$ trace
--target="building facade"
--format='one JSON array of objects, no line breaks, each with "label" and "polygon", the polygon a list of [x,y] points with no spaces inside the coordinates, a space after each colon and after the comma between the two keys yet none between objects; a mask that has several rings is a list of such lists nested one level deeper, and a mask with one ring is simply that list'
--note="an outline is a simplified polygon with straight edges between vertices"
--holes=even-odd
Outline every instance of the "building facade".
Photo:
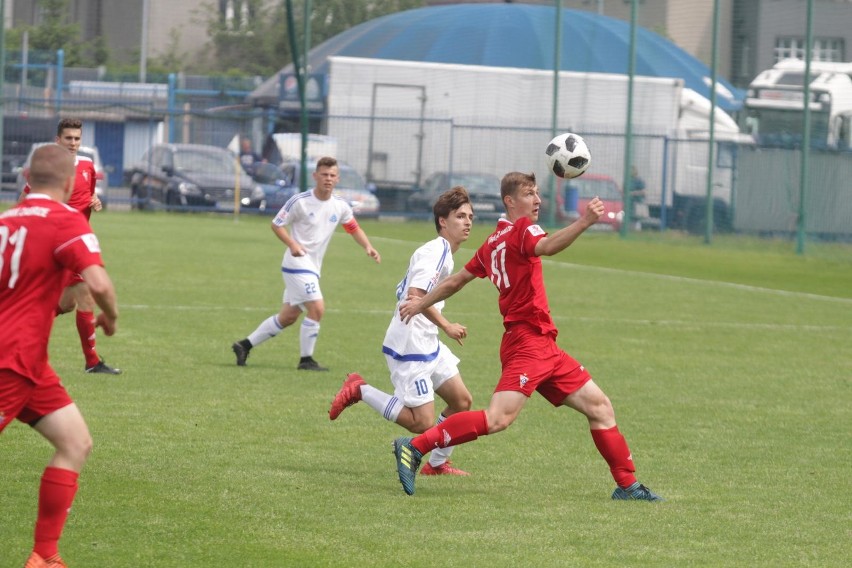
[{"label": "building facade", "polygon": [[[814,59],[822,61],[852,61],[852,0],[718,0],[719,12],[717,67],[720,75],[739,87],[745,87],[757,74],[785,57],[804,57],[807,3],[812,2],[813,12]],[[212,15],[235,27],[250,26],[258,6],[281,0],[98,0],[69,0],[69,18],[80,25],[84,41],[103,35],[115,63],[134,64],[145,58],[156,58],[172,51],[193,62],[210,55],[210,42],[207,24],[211,19],[211,8],[218,12]],[[712,60],[714,0],[637,0],[637,24],[664,36],[709,66]],[[633,0],[562,0],[562,7],[590,11],[625,21],[630,21]],[[41,17],[38,0],[6,0],[6,25],[36,25]],[[424,0],[426,5],[462,3],[454,0]],[[515,0],[527,3],[553,5],[555,0]],[[500,2],[500,0],[463,0],[467,2]]]},{"label": "building facade", "polygon": [[[99,36],[104,36],[113,62],[123,64],[137,64],[143,58],[155,58],[171,52],[181,54],[189,62],[195,62],[209,56],[211,44],[207,25],[214,17],[235,27],[249,25],[256,12],[256,6],[268,0],[132,0],[69,0],[69,20],[78,24],[81,30],[81,40],[86,41]],[[42,16],[38,0],[7,0],[6,26],[31,25],[38,24]],[[211,7],[218,12],[210,15]],[[143,45],[147,53],[140,53]]]},{"label": "building facade", "polygon": [[[786,57],[804,58],[804,49],[808,0],[719,0],[719,30],[717,40],[717,67],[719,74],[738,87],[745,88],[758,73]],[[637,0],[637,24],[664,36],[709,66],[712,60],[713,35],[712,31],[714,0]],[[814,59],[822,61],[852,61],[852,0],[813,0],[813,17]],[[631,19],[632,0],[561,0],[564,8],[589,11],[626,21]],[[517,0],[524,3],[553,5],[555,0]],[[427,0],[430,5],[461,3],[453,0]],[[502,0],[464,0],[468,2],[499,2]]]}]

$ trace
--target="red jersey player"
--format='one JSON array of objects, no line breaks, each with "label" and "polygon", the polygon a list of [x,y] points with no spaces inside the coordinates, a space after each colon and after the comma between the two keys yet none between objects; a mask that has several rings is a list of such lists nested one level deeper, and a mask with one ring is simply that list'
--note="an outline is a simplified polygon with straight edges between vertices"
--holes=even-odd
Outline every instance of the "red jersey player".
[{"label": "red jersey player", "polygon": [[406,493],[412,495],[415,489],[415,476],[422,456],[435,448],[444,448],[475,440],[479,436],[500,432],[508,427],[518,416],[528,398],[537,391],[555,406],[566,406],[586,415],[595,445],[608,464],[617,486],[612,495],[612,499],[658,501],[662,499],[637,481],[631,453],[617,426],[611,402],[583,366],[558,347],[556,342],[557,330],[552,320],[544,286],[541,256],[551,256],[567,248],[604,213],[604,205],[597,197],[590,201],[582,217],[549,236],[537,223],[541,202],[534,175],[512,172],[502,178],[501,194],[506,210],[506,218],[498,221],[497,227],[462,270],[447,278],[425,296],[411,299],[400,308],[401,317],[406,321],[433,304],[454,294],[475,278],[489,278],[499,291],[499,305],[505,328],[500,351],[502,373],[487,410],[458,412],[415,438],[399,438],[393,442],[399,478]]},{"label": "red jersey player", "polygon": [[[106,364],[97,352],[94,316],[95,303],[79,274],[69,274],[64,286],[64,291],[58,303],[57,314],[68,313],[76,307],[76,324],[85,359],[85,371],[91,373],[120,374],[121,371]],[[76,171],[73,192],[67,204],[84,214],[86,219],[90,218],[92,210],[101,211],[102,204],[95,191],[96,173],[92,159],[77,154],[82,140],[82,120],[66,118],[58,123],[55,142],[69,150],[75,158]],[[30,192],[29,183],[24,189],[24,195]]]},{"label": "red jersey player", "polygon": [[58,554],[58,542],[77,489],[78,476],[92,448],[92,440],[85,421],[48,362],[48,343],[57,304],[68,270],[80,274],[102,312],[96,320],[108,336],[115,332],[118,314],[114,287],[102,264],[98,242],[84,217],[64,203],[71,196],[74,185],[74,160],[64,147],[49,144],[37,149],[33,155],[30,173],[31,192],[16,206],[0,214],[0,320],[3,324],[0,328],[0,433],[15,418],[31,426],[54,446],[55,451],[41,478],[33,551],[25,567],[30,568],[65,566]]}]

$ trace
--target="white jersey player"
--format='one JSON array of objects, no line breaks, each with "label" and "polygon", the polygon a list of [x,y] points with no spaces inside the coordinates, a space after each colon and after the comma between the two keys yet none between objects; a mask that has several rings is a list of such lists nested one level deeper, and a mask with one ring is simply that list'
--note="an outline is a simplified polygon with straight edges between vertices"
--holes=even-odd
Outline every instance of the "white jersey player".
[{"label": "white jersey player", "polygon": [[[335,420],[345,408],[361,400],[386,419],[417,433],[423,432],[434,423],[434,397],[436,393],[448,404],[438,419],[438,423],[454,413],[470,409],[472,398],[458,371],[459,360],[439,338],[439,329],[460,344],[466,336],[466,328],[461,324],[449,322],[442,314],[443,303],[437,304],[407,325],[399,317],[399,307],[410,295],[422,296],[453,272],[453,254],[469,236],[473,218],[469,196],[464,188],[456,187],[440,195],[433,208],[436,229],[439,236],[418,248],[411,257],[408,270],[396,290],[397,305],[385,336],[382,349],[386,357],[394,390],[392,395],[371,386],[357,373],[349,374],[333,401],[329,413],[330,419]],[[433,451],[421,475],[467,475],[467,473],[451,466],[448,459],[451,452]]]},{"label": "white jersey player", "polygon": [[326,157],[319,160],[313,175],[316,185],[311,191],[297,194],[286,203],[272,221],[272,231],[287,247],[282,260],[282,271],[285,287],[280,311],[264,320],[250,335],[232,345],[238,366],[245,366],[248,355],[252,348],[277,335],[284,329],[297,321],[301,313],[305,311],[300,330],[300,359],[297,370],[328,371],[312,358],[320,329],[320,321],[324,312],[324,302],[319,283],[323,258],[336,227],[339,223],[377,263],[381,261],[379,253],[372,247],[367,236],[358,224],[348,203],[332,195],[333,190],[339,179],[339,169],[335,158]]}]

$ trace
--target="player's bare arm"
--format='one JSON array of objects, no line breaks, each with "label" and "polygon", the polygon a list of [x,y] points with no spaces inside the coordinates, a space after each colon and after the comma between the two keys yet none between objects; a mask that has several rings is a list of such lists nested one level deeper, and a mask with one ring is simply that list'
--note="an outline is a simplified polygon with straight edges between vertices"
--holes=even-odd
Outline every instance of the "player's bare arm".
[{"label": "player's bare arm", "polygon": [[84,269],[81,274],[93,298],[102,311],[96,318],[96,325],[102,328],[107,336],[111,336],[115,333],[118,314],[117,298],[114,286],[109,276],[104,268],[98,265],[93,265]]},{"label": "player's bare arm", "polygon": [[409,323],[412,317],[423,312],[427,308],[440,301],[448,298],[461,290],[464,286],[475,278],[473,274],[462,268],[461,270],[443,280],[439,285],[430,292],[421,298],[411,297],[407,298],[407,301],[400,305],[400,317],[405,323]]},{"label": "player's bare arm", "polygon": [[280,227],[273,224],[271,227],[276,236],[290,249],[292,256],[297,257],[303,256],[307,253],[300,244],[292,238],[286,228],[282,226]]},{"label": "player's bare arm", "polygon": [[[448,320],[434,306],[430,306],[422,311],[422,315],[444,332],[449,338],[457,341],[459,345],[463,345],[463,339],[467,336],[466,326],[459,323],[453,323]],[[413,287],[408,289],[408,298],[416,297],[421,298],[426,295],[426,291],[422,289]]]},{"label": "player's bare arm", "polygon": [[583,216],[567,226],[538,241],[535,248],[535,254],[538,256],[550,256],[560,252],[572,244],[585,230],[594,225],[604,212],[604,206],[602,201],[598,197],[594,197],[587,205]]},{"label": "player's bare arm", "polygon": [[365,232],[360,227],[350,234],[356,242],[365,249],[367,255],[374,259],[376,263],[381,263],[381,257],[378,251],[373,248]]},{"label": "player's bare arm", "polygon": [[97,195],[98,194],[94,194],[90,203],[91,208],[95,211],[97,212],[102,210],[103,206],[101,201]]}]

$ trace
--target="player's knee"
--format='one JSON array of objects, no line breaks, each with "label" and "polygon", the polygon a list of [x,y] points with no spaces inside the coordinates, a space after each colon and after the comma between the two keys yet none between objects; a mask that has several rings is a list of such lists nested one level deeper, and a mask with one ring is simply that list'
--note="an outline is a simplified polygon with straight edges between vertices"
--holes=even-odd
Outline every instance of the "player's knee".
[{"label": "player's knee", "polygon": [[468,411],[472,408],[473,402],[472,395],[466,391],[450,404],[448,405],[453,413]]},{"label": "player's knee", "polygon": [[87,433],[72,437],[65,441],[57,450],[63,454],[77,466],[77,469],[81,469],[91,453],[93,449],[93,440],[90,434],[86,432]]},{"label": "player's knee", "polygon": [[515,415],[500,414],[495,416],[489,414],[487,415],[488,423],[488,433],[491,434],[505,430],[512,424],[515,418]]},{"label": "player's knee", "polygon": [[409,431],[416,434],[420,434],[424,432],[434,425],[433,421],[427,417],[415,417],[412,421],[407,427]]},{"label": "player's knee", "polygon": [[614,410],[610,399],[602,393],[601,396],[593,402],[593,404],[589,405],[588,416],[591,419],[602,422],[606,422],[614,420]]},{"label": "player's knee", "polygon": [[68,313],[72,311],[76,308],[76,303],[72,301],[73,302],[68,302],[64,303],[60,301],[56,308],[56,315],[60,315]]}]

